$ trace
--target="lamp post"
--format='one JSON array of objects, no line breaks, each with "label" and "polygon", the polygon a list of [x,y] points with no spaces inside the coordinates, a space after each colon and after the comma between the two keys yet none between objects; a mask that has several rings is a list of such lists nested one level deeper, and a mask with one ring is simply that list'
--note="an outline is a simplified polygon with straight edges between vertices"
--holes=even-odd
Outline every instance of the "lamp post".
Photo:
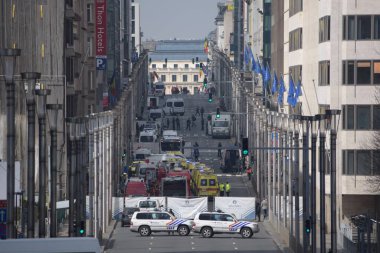
[{"label": "lamp post", "polygon": [[2,68],[6,85],[7,95],[7,233],[6,231],[7,238],[16,238],[15,221],[14,211],[15,201],[15,168],[15,95],[14,76],[14,71],[16,63],[16,59],[21,53],[21,49],[0,49],[0,57],[2,65]]},{"label": "lamp post", "polygon": [[57,214],[56,210],[57,194],[57,134],[58,116],[59,110],[61,110],[63,105],[55,104],[49,104],[47,105],[50,128],[51,145],[50,146],[50,168],[51,172],[50,195],[50,237],[57,237]]},{"label": "lamp post", "polygon": [[70,238],[75,236],[74,225],[75,212],[74,203],[75,176],[76,164],[75,139],[76,131],[76,123],[74,118],[69,118],[65,120],[67,120],[69,132],[70,154],[70,158],[69,179],[69,232],[68,230]]},{"label": "lamp post", "polygon": [[46,144],[46,103],[47,97],[50,93],[50,90],[46,89],[43,84],[40,84],[37,90],[36,88],[37,102],[37,113],[39,125],[39,237],[43,239],[46,235],[46,228],[45,224],[46,212],[46,176],[47,170],[46,155],[47,151]]},{"label": "lamp post", "polygon": [[34,238],[34,227],[35,223],[34,218],[35,192],[35,109],[36,103],[35,96],[35,92],[36,80],[40,78],[41,74],[36,72],[25,72],[21,73],[22,79],[27,82],[25,86],[26,96],[26,100],[28,116],[28,155],[28,166],[27,179],[27,208],[28,212],[27,225],[27,238]]},{"label": "lamp post", "polygon": [[339,125],[340,115],[341,110],[326,110],[326,116],[329,121],[330,125],[330,140],[331,158],[330,162],[331,170],[330,186],[331,202],[331,253],[337,253],[337,235],[336,212],[336,187],[337,189],[336,182],[336,145],[337,133]]},{"label": "lamp post", "polygon": [[300,239],[299,214],[299,130],[300,116],[298,115],[294,115],[293,118],[294,141],[294,178],[295,184],[294,188],[295,196],[295,229],[296,249],[296,253],[300,252],[299,251]]},{"label": "lamp post", "polygon": [[306,224],[306,220],[310,219],[309,204],[310,188],[309,179],[310,181],[309,174],[309,127],[311,116],[301,116],[303,136],[303,149],[302,147],[303,153],[302,165],[303,183],[303,188],[302,186],[303,194],[303,211],[304,209],[303,216],[303,251],[306,253],[309,249],[309,233],[305,230]]},{"label": "lamp post", "polygon": [[324,118],[319,121],[319,129],[320,143],[319,152],[320,156],[319,158],[320,178],[320,253],[325,253],[326,251],[325,224],[325,137],[325,120]]},{"label": "lamp post", "polygon": [[318,127],[317,123],[318,125],[319,120],[321,120],[321,115],[315,115],[312,120],[311,129],[312,134],[311,139],[311,239],[312,253],[316,253],[317,251],[317,245],[316,213],[316,176],[317,178],[316,163],[317,156],[316,147],[317,139]]}]

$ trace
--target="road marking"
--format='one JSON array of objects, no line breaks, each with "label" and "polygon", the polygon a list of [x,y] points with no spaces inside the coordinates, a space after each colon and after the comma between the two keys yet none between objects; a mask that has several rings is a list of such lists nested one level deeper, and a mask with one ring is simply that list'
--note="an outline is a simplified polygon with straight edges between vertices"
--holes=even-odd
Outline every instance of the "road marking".
[{"label": "road marking", "polygon": [[239,174],[235,175],[229,174],[216,174],[216,176],[221,177],[241,177],[244,175]]},{"label": "road marking", "polygon": [[237,243],[233,242],[233,246],[234,245]]},{"label": "road marking", "polygon": [[191,242],[191,244],[194,244],[194,242]]},{"label": "road marking", "polygon": [[236,247],[233,249],[238,250],[238,248]]},{"label": "road marking", "polygon": [[192,250],[195,250],[195,247],[192,247]]}]

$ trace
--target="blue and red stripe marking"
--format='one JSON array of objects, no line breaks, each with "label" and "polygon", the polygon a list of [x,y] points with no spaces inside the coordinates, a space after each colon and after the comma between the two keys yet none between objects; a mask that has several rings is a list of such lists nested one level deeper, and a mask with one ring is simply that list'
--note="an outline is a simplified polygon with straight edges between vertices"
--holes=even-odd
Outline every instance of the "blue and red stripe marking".
[{"label": "blue and red stripe marking", "polygon": [[244,221],[241,221],[237,222],[233,224],[229,225],[229,231],[237,231],[238,229],[243,227],[251,223],[249,222]]},{"label": "blue and red stripe marking", "polygon": [[181,219],[178,219],[174,220],[168,223],[167,224],[168,229],[173,230],[181,224],[185,222],[187,220]]}]

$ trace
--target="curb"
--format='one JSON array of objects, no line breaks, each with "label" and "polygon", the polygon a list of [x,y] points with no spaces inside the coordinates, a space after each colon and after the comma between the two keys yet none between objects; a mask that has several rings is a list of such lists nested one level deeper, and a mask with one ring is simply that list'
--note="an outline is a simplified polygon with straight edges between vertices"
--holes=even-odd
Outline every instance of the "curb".
[{"label": "curb", "polygon": [[112,228],[112,230],[109,234],[108,238],[104,240],[105,242],[103,246],[100,248],[102,248],[102,252],[105,253],[107,250],[112,237],[115,230],[117,226],[118,222],[117,220],[116,220]]},{"label": "curb", "polygon": [[266,230],[268,234],[269,234],[276,245],[281,252],[288,253],[292,253],[292,252],[287,244],[281,239],[281,235],[276,232],[271,222],[269,221],[265,221],[267,222],[262,222],[262,224]]}]

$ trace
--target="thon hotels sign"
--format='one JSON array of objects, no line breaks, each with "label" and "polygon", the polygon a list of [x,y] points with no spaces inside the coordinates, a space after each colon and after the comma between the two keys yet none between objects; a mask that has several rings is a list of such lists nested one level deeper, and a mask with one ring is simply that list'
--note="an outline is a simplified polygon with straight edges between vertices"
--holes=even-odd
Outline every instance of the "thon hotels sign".
[{"label": "thon hotels sign", "polygon": [[99,70],[106,70],[107,54],[107,50],[106,52],[107,44],[107,32],[106,34],[107,23],[106,10],[107,12],[106,4],[106,0],[96,0],[95,9],[96,34],[96,39],[95,37],[96,45],[96,69]]}]

